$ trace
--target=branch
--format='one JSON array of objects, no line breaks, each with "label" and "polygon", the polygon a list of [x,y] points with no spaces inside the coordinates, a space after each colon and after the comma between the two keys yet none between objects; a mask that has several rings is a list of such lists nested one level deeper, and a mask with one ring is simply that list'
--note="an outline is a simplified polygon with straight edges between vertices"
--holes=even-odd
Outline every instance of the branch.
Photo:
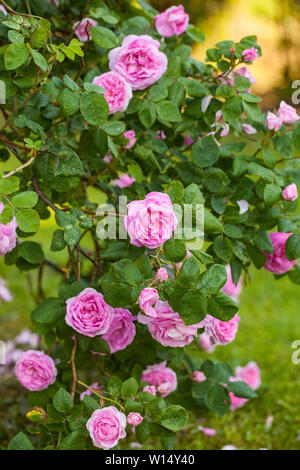
[{"label": "branch", "polygon": [[70,361],[72,370],[72,376],[73,380],[72,381],[72,385],[71,392],[72,400],[74,403],[75,389],[76,391],[77,375],[75,362],[75,358],[77,347],[77,338],[75,334],[74,337],[74,344],[72,350],[71,357]]},{"label": "branch", "polygon": [[59,211],[59,210],[51,200],[44,194],[40,188],[36,179],[35,176],[32,176],[32,183],[35,190],[39,197],[50,207],[56,212]]}]

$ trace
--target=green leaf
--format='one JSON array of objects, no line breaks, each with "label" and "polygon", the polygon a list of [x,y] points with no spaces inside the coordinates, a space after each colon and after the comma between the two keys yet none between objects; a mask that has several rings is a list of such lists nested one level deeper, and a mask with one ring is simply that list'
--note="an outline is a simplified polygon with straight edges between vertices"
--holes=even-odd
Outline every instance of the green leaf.
[{"label": "green leaf", "polygon": [[110,121],[104,124],[103,123],[102,129],[108,134],[112,136],[116,136],[124,133],[124,132],[126,128],[125,124],[121,121]]},{"label": "green leaf", "polygon": [[34,450],[34,448],[32,444],[28,438],[23,432],[19,432],[18,434],[11,439],[8,445],[8,450]]},{"label": "green leaf", "polygon": [[170,101],[162,101],[158,103],[157,102],[156,109],[159,117],[163,120],[169,122],[177,122],[182,120],[181,115],[178,108],[175,104]]},{"label": "green leaf", "polygon": [[168,190],[168,194],[170,197],[173,204],[179,204],[181,203],[184,196],[184,187],[183,185],[180,181],[176,180],[175,180],[171,182],[171,183]]},{"label": "green leaf", "polygon": [[298,258],[300,258],[300,235],[294,234],[287,239],[285,250],[286,255],[289,260],[294,260]]},{"label": "green leaf", "polygon": [[246,398],[250,398],[248,399],[254,398],[258,395],[256,393],[249,385],[242,381],[229,381],[228,384],[228,390],[229,392],[233,392],[237,397]]},{"label": "green leaf", "polygon": [[148,416],[155,421],[159,421],[160,419],[163,415],[166,409],[166,405],[164,399],[161,397],[156,397],[156,398],[147,404],[145,409],[146,413],[147,417]]},{"label": "green leaf", "polygon": [[128,284],[122,283],[114,283],[110,281],[106,282],[103,279],[101,283],[103,289],[103,293],[105,301],[114,308],[123,307],[125,308],[130,306],[132,303],[131,288]]},{"label": "green leaf", "polygon": [[200,167],[204,167],[204,168],[212,166],[218,160],[219,156],[219,148],[212,136],[206,136],[196,142],[192,147],[192,158],[195,165]]},{"label": "green leaf", "polygon": [[38,200],[38,195],[33,191],[25,191],[21,193],[14,196],[11,201],[14,206],[18,208],[32,208],[37,204]]},{"label": "green leaf", "polygon": [[276,203],[280,199],[282,191],[281,187],[277,185],[273,184],[267,184],[264,189],[264,195],[263,195],[265,203],[270,206]]},{"label": "green leaf", "polygon": [[131,285],[137,285],[142,282],[142,277],[140,272],[133,262],[129,259],[122,259],[113,265],[113,268],[120,277],[121,279],[122,280]]},{"label": "green leaf", "polygon": [[75,432],[72,432],[62,439],[61,444],[59,448],[61,450],[84,450],[86,445],[85,440],[85,438],[82,433],[74,431]]},{"label": "green leaf", "polygon": [[212,384],[208,390],[206,397],[206,401],[208,408],[219,416],[223,416],[228,410],[230,405],[230,401],[229,397],[228,392],[224,386],[217,384]]},{"label": "green leaf", "polygon": [[192,325],[197,323],[203,320],[207,312],[207,297],[203,294],[199,292],[192,290],[187,290],[179,301],[178,307],[177,309],[182,319],[186,325]]},{"label": "green leaf", "polygon": [[139,119],[145,128],[148,129],[153,125],[156,119],[156,112],[155,105],[151,102],[145,102],[141,108],[139,109],[138,114]]},{"label": "green leaf", "polygon": [[55,408],[58,412],[65,413],[69,412],[71,410],[72,406],[72,398],[70,394],[65,389],[61,388],[60,388],[55,395],[53,399],[53,404]]},{"label": "green leaf", "polygon": [[198,262],[194,257],[190,257],[184,261],[178,275],[177,280],[178,282],[184,286],[189,286],[194,284],[197,280],[199,276],[200,272],[200,266]]},{"label": "green leaf", "polygon": [[253,240],[256,246],[262,251],[264,251],[272,254],[274,250],[273,251],[273,246],[269,235],[267,231],[259,230],[253,235]]},{"label": "green leaf", "polygon": [[168,429],[175,432],[181,430],[186,424],[188,420],[188,414],[186,410],[181,406],[177,405],[173,405],[168,408],[167,409],[163,415],[161,421],[162,426],[163,426]]},{"label": "green leaf", "polygon": [[2,177],[0,180],[0,190],[3,194],[8,195],[18,190],[20,181],[19,182],[19,178],[15,176],[11,176],[11,177],[3,179]]},{"label": "green leaf", "polygon": [[130,377],[130,378],[123,382],[122,386],[121,387],[121,394],[123,398],[130,398],[136,395],[138,391],[138,385],[136,381],[133,377]]},{"label": "green leaf", "polygon": [[45,257],[42,249],[38,243],[30,241],[24,241],[24,242],[20,244],[19,250],[22,257],[28,262],[32,264],[39,264],[43,261],[44,261]]},{"label": "green leaf", "polygon": [[76,152],[72,150],[64,150],[60,152],[59,157],[57,161],[56,167],[54,172],[55,176],[81,176],[85,173],[80,159]]},{"label": "green leaf", "polygon": [[194,41],[199,42],[203,42],[205,41],[205,37],[204,33],[199,30],[195,27],[191,25],[190,24],[186,32],[187,36],[188,36]]},{"label": "green leaf", "polygon": [[150,424],[144,419],[135,429],[135,433],[137,441],[141,444],[142,444],[147,440],[150,435]]},{"label": "green leaf", "polygon": [[228,296],[225,292],[220,291],[208,298],[208,305],[207,310],[209,314],[220,320],[225,322],[231,320],[234,316],[238,310],[238,306],[232,298]]},{"label": "green leaf", "polygon": [[23,65],[30,55],[29,50],[25,44],[23,43],[16,43],[9,45],[6,49],[4,55],[5,69],[8,70],[12,70],[16,69],[22,65]]},{"label": "green leaf", "polygon": [[90,28],[91,35],[93,40],[95,44],[106,49],[110,49],[116,46],[118,41],[117,37],[111,29],[105,28],[101,26],[94,26]]},{"label": "green leaf", "polygon": [[222,109],[222,113],[224,120],[229,122],[233,121],[238,118],[241,115],[242,111],[242,107],[241,100],[239,96],[234,96],[230,98],[223,104]]},{"label": "green leaf", "polygon": [[64,239],[64,231],[62,230],[56,230],[53,234],[50,250],[53,251],[59,251],[63,250],[66,246],[66,243]]},{"label": "green leaf", "polygon": [[33,311],[31,315],[31,319],[33,323],[46,324],[53,323],[65,315],[66,303],[62,301],[57,298],[53,298],[49,297],[40,303],[37,308]]},{"label": "green leaf", "polygon": [[101,126],[107,121],[109,110],[107,102],[102,94],[98,93],[90,92],[85,92],[81,95],[80,104],[80,108],[83,118],[89,123],[94,126]]},{"label": "green leaf", "polygon": [[71,247],[75,246],[78,242],[80,239],[81,232],[79,227],[77,226],[69,226],[65,228],[64,239],[68,246],[69,245]]},{"label": "green leaf", "polygon": [[227,274],[225,266],[218,264],[214,264],[213,266],[209,267],[207,271],[202,274],[198,283],[197,282],[197,287],[202,293],[207,294],[216,294],[227,281]]},{"label": "green leaf", "polygon": [[108,391],[112,396],[116,396],[121,395],[122,380],[118,377],[116,376],[112,376],[109,381],[107,387]]},{"label": "green leaf", "polygon": [[32,56],[35,63],[39,68],[45,72],[48,70],[48,65],[46,60],[41,53],[33,49],[30,50]]},{"label": "green leaf", "polygon": [[215,253],[219,258],[227,263],[229,262],[232,256],[232,246],[231,241],[227,238],[219,236],[217,236],[214,241],[213,245],[213,249]]},{"label": "green leaf", "polygon": [[23,232],[30,233],[34,233],[38,231],[40,224],[40,219],[38,213],[33,209],[28,209],[24,208],[26,209],[19,209],[17,213],[16,214],[16,218],[18,225],[18,226]]},{"label": "green leaf", "polygon": [[13,218],[15,213],[14,209],[11,205],[7,204],[2,211],[0,215],[0,222],[5,225],[9,223]]},{"label": "green leaf", "polygon": [[185,257],[186,253],[185,243],[182,241],[184,240],[178,239],[173,238],[164,243],[163,247],[165,255],[167,259],[176,263],[180,261]]},{"label": "green leaf", "polygon": [[100,408],[100,406],[96,399],[91,396],[87,395],[85,395],[83,399],[83,405],[86,412],[89,417],[90,417],[92,413],[96,410]]},{"label": "green leaf", "polygon": [[68,117],[73,115],[74,114],[79,110],[80,104],[80,95],[77,93],[72,91],[68,88],[64,88],[60,93],[58,97],[57,101],[64,115],[64,116]]}]

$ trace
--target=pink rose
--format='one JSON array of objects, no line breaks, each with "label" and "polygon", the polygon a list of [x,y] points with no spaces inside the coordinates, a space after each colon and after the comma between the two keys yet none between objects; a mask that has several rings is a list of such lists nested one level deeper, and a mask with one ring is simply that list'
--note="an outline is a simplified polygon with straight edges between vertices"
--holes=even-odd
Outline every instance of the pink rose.
[{"label": "pink rose", "polygon": [[168,280],[168,273],[166,269],[164,268],[159,268],[157,272],[155,278],[157,280],[161,282],[164,282]]},{"label": "pink rose", "polygon": [[293,233],[291,232],[289,233],[273,232],[269,234],[273,247],[273,254],[262,252],[265,254],[266,258],[265,268],[275,274],[282,274],[290,270],[297,262],[297,260],[288,260],[285,253],[285,247],[287,240]]},{"label": "pink rose", "polygon": [[151,249],[159,247],[166,241],[172,237],[173,233],[177,226],[177,220],[173,209],[171,200],[168,195],[158,192],[152,192],[147,194],[144,200],[135,200],[128,204],[128,214],[124,219],[125,227],[130,237],[130,243],[136,246],[146,246]]},{"label": "pink rose", "polygon": [[[4,255],[9,252],[13,250],[16,246],[17,235],[16,232],[17,224],[16,219],[14,216],[13,218],[9,223],[5,224],[5,225],[0,222],[0,256]],[[0,214],[1,214],[4,208],[4,204],[0,201]]]},{"label": "pink rose", "polygon": [[240,277],[240,278],[237,285],[235,285],[232,279],[232,277],[230,265],[226,265],[227,276],[227,280],[225,284],[222,288],[222,291],[226,293],[231,297],[236,297],[240,295],[242,288],[242,277]]},{"label": "pink rose", "polygon": [[169,8],[155,17],[155,26],[158,32],[162,36],[169,37],[173,35],[179,35],[185,32],[188,26],[189,22],[189,15],[184,11],[184,7],[181,5],[177,6],[173,6]]},{"label": "pink rose", "polygon": [[90,434],[94,446],[106,450],[110,449],[116,446],[119,440],[126,437],[125,427],[126,429],[126,418],[125,414],[117,410],[117,408],[113,406],[109,406],[104,408],[95,410],[87,422],[86,427]]},{"label": "pink rose", "polygon": [[217,319],[210,315],[206,315],[206,316],[203,322],[206,328],[206,332],[211,338],[214,344],[221,345],[225,345],[232,342],[235,338],[238,329],[238,325],[240,318],[237,313],[232,319],[226,322]]},{"label": "pink rose", "polygon": [[254,390],[258,389],[260,387],[261,383],[261,377],[260,370],[257,364],[258,363],[251,361],[253,362],[249,362],[246,366],[242,367],[240,366],[236,367],[235,372],[235,377],[239,380],[243,381]]},{"label": "pink rose", "polygon": [[178,313],[172,310],[167,301],[158,301],[155,306],[155,310],[157,315],[156,318],[151,317],[148,321],[148,329],[154,339],[164,346],[175,347],[183,347],[191,343],[197,334],[197,330],[203,325],[199,323],[187,326],[183,321]]},{"label": "pink rose", "polygon": [[107,332],[113,320],[114,313],[112,308],[104,300],[103,295],[99,293],[93,288],[85,288],[78,296],[67,299],[67,310],[65,320],[68,325],[83,335],[91,337],[104,334]]},{"label": "pink rose", "polygon": [[131,177],[127,174],[121,174],[119,178],[119,179],[113,180],[112,179],[111,184],[120,188],[125,188],[130,186],[136,181],[135,178]]},{"label": "pink rose", "polygon": [[257,49],[253,47],[249,48],[251,49],[247,49],[242,52],[242,56],[246,62],[251,62],[258,58],[259,57]]},{"label": "pink rose", "polygon": [[205,332],[201,334],[200,334],[199,338],[198,343],[201,349],[209,353],[213,352],[215,348],[215,346],[212,342],[210,336]]},{"label": "pink rose", "polygon": [[282,191],[283,198],[286,200],[292,201],[296,200],[298,196],[298,192],[297,187],[295,183],[293,183],[289,185]]},{"label": "pink rose", "polygon": [[194,143],[194,139],[191,138],[190,135],[186,135],[188,136],[185,136],[183,145],[185,146],[189,146],[193,144]]},{"label": "pink rose", "polygon": [[108,342],[110,349],[111,353],[122,350],[132,343],[136,333],[136,328],[134,322],[135,318],[128,309],[121,308],[115,308],[112,322],[108,330],[102,337]]},{"label": "pink rose", "polygon": [[139,425],[143,420],[143,418],[139,413],[135,412],[130,412],[127,417],[127,423],[130,425],[134,426],[134,427]]},{"label": "pink rose", "polygon": [[252,126],[248,124],[244,123],[242,125],[243,129],[246,134],[256,134],[257,132],[257,130]]},{"label": "pink rose", "polygon": [[[80,396],[80,400],[82,401],[86,395],[88,396],[92,396],[93,394],[92,390],[88,389],[87,389],[81,393]],[[97,382],[96,382],[91,385],[90,384],[90,388],[95,389],[95,390],[99,389],[99,386]]]},{"label": "pink rose", "polygon": [[134,130],[128,130],[124,132],[123,135],[124,138],[128,139],[128,143],[124,146],[125,149],[129,149],[133,147],[135,145],[136,141],[136,135]]},{"label": "pink rose", "polygon": [[82,42],[86,42],[91,39],[90,28],[95,26],[99,23],[93,19],[89,18],[84,18],[80,21],[78,21],[73,25],[73,29],[78,39]]},{"label": "pink rose", "polygon": [[232,392],[229,392],[229,396],[231,401],[230,410],[233,411],[243,406],[248,400],[244,398],[238,397]]},{"label": "pink rose", "polygon": [[0,5],[0,9],[4,14],[6,17],[7,13],[7,12],[5,8],[3,7],[5,6]]},{"label": "pink rose", "polygon": [[177,387],[177,377],[174,371],[170,368],[166,366],[166,361],[149,366],[144,370],[141,379],[142,382],[146,382],[155,387],[160,392],[163,397],[165,397],[175,390]]},{"label": "pink rose", "polygon": [[269,130],[273,130],[278,131],[281,127],[283,123],[282,117],[280,116],[278,116],[273,113],[269,111],[268,110],[267,119],[267,126]]},{"label": "pink rose", "polygon": [[152,38],[151,36],[145,35],[138,36],[134,35],[129,35],[122,41],[122,46],[114,49],[109,52],[109,65],[110,69],[118,73],[131,85],[133,90],[142,90],[147,88],[154,83],[166,72],[168,60],[165,54],[159,51],[160,43]]},{"label": "pink rose", "polygon": [[300,118],[297,114],[296,109],[289,105],[284,101],[280,101],[280,106],[278,111],[278,115],[282,120],[284,124],[292,124],[300,119]]},{"label": "pink rose", "polygon": [[200,371],[194,371],[193,374],[192,380],[198,382],[202,382],[206,380],[206,377],[204,373]]},{"label": "pink rose", "polygon": [[53,359],[41,351],[29,350],[20,355],[15,367],[15,373],[18,380],[24,387],[31,391],[40,391],[46,389],[50,385],[54,383],[56,379],[57,371]]},{"label": "pink rose", "polygon": [[146,386],[143,388],[143,392],[146,392],[152,394],[154,396],[156,396],[157,395],[156,388],[155,386],[149,385],[150,386]]},{"label": "pink rose", "polygon": [[152,305],[156,304],[159,299],[159,295],[157,290],[154,288],[144,288],[140,293],[138,300],[139,305],[142,311],[147,315],[151,317],[157,317],[157,314],[155,310],[152,306]]},{"label": "pink rose", "polygon": [[212,428],[208,428],[201,426],[200,425],[199,430],[202,431],[205,435],[210,436],[215,436],[217,432],[216,431],[216,430]]},{"label": "pink rose", "polygon": [[108,72],[94,78],[92,83],[102,87],[107,91],[104,95],[109,107],[109,114],[126,111],[130,100],[132,97],[132,90],[129,84],[124,80],[122,76],[115,72]]},{"label": "pink rose", "polygon": [[0,299],[1,299],[6,302],[8,302],[12,301],[13,297],[7,286],[7,284],[5,280],[1,278],[0,279]]}]

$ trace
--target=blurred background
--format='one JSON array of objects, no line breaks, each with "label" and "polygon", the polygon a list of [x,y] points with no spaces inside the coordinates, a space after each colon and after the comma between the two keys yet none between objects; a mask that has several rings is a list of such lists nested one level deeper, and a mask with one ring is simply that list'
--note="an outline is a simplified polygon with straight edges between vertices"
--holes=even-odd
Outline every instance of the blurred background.
[{"label": "blurred background", "polygon": [[243,37],[249,35],[257,35],[258,41],[262,48],[262,57],[250,66],[251,74],[256,77],[257,82],[252,88],[254,93],[263,98],[263,108],[268,109],[276,108],[282,98],[289,102],[293,91],[291,87],[291,82],[300,78],[299,60],[300,56],[300,0],[184,0],[179,2],[170,0],[151,0],[151,4],[160,12],[173,5],[181,3],[190,16],[191,22],[199,27],[205,34],[206,42],[194,47],[193,55],[196,59],[205,60],[205,50],[219,41],[224,40],[238,41]]}]

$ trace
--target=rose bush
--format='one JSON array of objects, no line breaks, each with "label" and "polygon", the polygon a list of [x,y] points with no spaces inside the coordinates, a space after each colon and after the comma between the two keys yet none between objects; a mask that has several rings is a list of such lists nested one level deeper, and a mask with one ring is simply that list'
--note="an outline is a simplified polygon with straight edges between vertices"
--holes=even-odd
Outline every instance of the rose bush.
[{"label": "rose bush", "polygon": [[[295,214],[300,176],[297,153],[300,149],[300,120],[294,108],[282,101],[278,111],[262,114],[259,97],[250,91],[255,79],[248,70],[253,60],[260,60],[261,50],[254,35],[237,42],[223,40],[207,51],[204,63],[191,57],[193,42],[204,42],[204,35],[189,22],[189,17],[181,5],[159,13],[143,0],[111,2],[13,0],[9,3],[0,0],[0,80],[5,83],[6,103],[1,106],[0,159],[11,164],[11,171],[4,172],[0,181],[0,253],[7,265],[16,265],[22,272],[37,270],[37,306],[31,314],[32,331],[40,337],[37,348],[18,354],[16,377],[29,392],[30,439],[20,431],[11,441],[8,449],[61,449],[120,448],[134,428],[135,438],[140,444],[159,437],[164,448],[173,449],[176,433],[207,409],[221,416],[259,396],[260,375],[252,363],[233,372],[229,365],[201,358],[201,348],[210,351],[234,341],[243,312],[238,315],[237,297],[242,287],[241,275],[249,281],[249,265],[270,270],[277,278],[285,275],[299,285],[300,271],[297,261],[300,255],[299,216]],[[204,245],[192,244],[196,236],[184,228],[196,229],[198,208],[204,211]],[[56,297],[44,295],[45,271],[59,280]],[[52,216],[57,228],[40,244],[33,238]],[[183,223],[175,206],[192,208],[190,220]],[[101,238],[99,229],[112,221],[116,221],[114,237],[108,229]],[[127,197],[127,213],[120,211],[119,196]],[[97,208],[105,200],[111,209]]]}]

